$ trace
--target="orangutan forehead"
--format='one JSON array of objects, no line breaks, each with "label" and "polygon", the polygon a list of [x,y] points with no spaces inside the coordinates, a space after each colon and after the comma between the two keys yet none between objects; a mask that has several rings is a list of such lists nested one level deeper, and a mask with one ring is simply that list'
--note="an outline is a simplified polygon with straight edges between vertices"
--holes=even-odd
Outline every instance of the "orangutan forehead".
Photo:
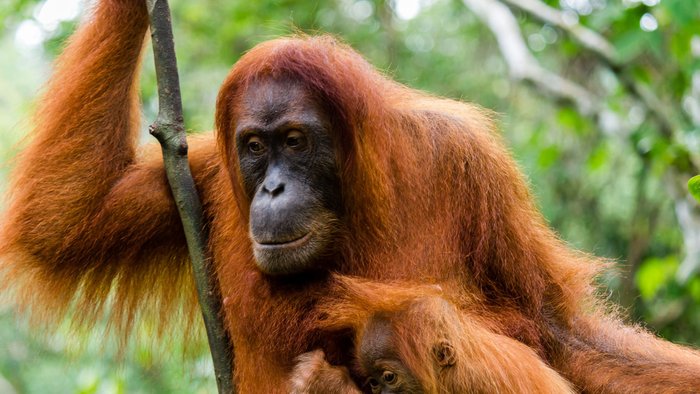
[{"label": "orangutan forehead", "polygon": [[362,356],[368,360],[375,360],[380,358],[395,357],[396,355],[394,343],[394,333],[391,322],[387,317],[382,314],[377,314],[368,322],[365,328],[360,345],[360,352]]},{"label": "orangutan forehead", "polygon": [[238,125],[268,125],[284,119],[306,123],[324,123],[325,119],[320,107],[316,101],[303,85],[296,81],[289,79],[267,79],[253,81],[243,93],[241,102],[237,109]]}]

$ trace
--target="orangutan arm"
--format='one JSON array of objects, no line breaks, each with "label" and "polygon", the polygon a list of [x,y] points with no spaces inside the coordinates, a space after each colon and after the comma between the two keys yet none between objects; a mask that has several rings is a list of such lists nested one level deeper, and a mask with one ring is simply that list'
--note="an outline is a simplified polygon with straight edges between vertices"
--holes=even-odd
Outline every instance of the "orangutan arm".
[{"label": "orangutan arm", "polygon": [[[141,50],[148,25],[145,0],[105,0],[99,2],[91,18],[81,25],[58,60],[54,73],[36,110],[34,129],[27,146],[19,156],[12,176],[11,199],[2,224],[0,250],[3,257],[0,286],[14,286],[17,303],[32,310],[34,317],[50,324],[60,318],[71,304],[77,300],[77,321],[89,323],[97,319],[108,296],[113,294],[115,307],[110,315],[117,328],[129,329],[139,308],[157,297],[162,301],[157,307],[163,316],[175,316],[172,309],[182,297],[190,296],[186,248],[180,222],[167,183],[159,150],[155,146],[139,155],[136,144],[140,124],[137,91],[137,76]],[[211,186],[216,159],[212,138],[203,138],[194,143],[191,150],[192,169],[200,189],[206,192]],[[159,297],[148,296],[160,291]]]},{"label": "orangutan arm", "polygon": [[696,350],[676,345],[658,338],[642,329],[624,325],[615,318],[601,314],[595,317],[577,319],[572,329],[566,330],[553,326],[553,335],[559,340],[552,357],[554,367],[584,392],[607,393],[640,393],[644,394],[661,393],[674,394],[696,392],[700,389],[700,353]]}]

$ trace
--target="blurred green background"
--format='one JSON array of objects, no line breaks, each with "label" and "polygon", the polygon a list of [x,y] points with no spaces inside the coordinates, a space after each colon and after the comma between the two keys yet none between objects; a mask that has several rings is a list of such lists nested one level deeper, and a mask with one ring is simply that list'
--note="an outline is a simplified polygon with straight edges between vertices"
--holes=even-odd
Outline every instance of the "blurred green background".
[{"label": "blurred green background", "polygon": [[[601,278],[602,292],[628,312],[630,319],[675,342],[700,346],[700,206],[686,191],[686,180],[700,172],[700,4],[690,0],[567,0],[552,1],[484,0],[261,0],[257,1],[171,0],[187,127],[192,130],[211,130],[217,89],[229,68],[242,53],[260,41],[297,31],[333,33],[349,43],[380,69],[407,85],[452,98],[475,102],[498,111],[505,138],[531,184],[536,199],[548,221],[572,247],[616,260],[615,269]],[[7,305],[0,304],[0,393],[215,393],[211,363],[201,342],[191,345],[192,351],[183,353],[184,340],[176,338],[151,352],[145,330],[125,355],[118,354],[111,342],[103,346],[100,335],[79,339],[66,328],[42,339],[19,323]],[[28,130],[33,101],[50,72],[50,64],[89,6],[78,0],[5,0],[0,11],[0,163],[0,190],[5,188],[7,173],[18,142]],[[144,64],[142,86],[145,122],[156,118],[156,88],[149,47]],[[521,3],[536,4],[539,8],[523,9]]]}]

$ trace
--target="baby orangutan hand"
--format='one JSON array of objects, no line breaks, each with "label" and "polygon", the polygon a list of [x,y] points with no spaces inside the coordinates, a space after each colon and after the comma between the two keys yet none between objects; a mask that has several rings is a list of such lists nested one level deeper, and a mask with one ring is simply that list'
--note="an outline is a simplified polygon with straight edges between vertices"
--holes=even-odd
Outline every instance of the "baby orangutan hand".
[{"label": "baby orangutan hand", "polygon": [[291,377],[289,382],[290,394],[361,394],[361,392],[353,382],[346,367],[330,365],[325,359],[325,355],[322,350],[318,349],[313,351],[302,354],[296,358],[296,364],[292,372]]}]

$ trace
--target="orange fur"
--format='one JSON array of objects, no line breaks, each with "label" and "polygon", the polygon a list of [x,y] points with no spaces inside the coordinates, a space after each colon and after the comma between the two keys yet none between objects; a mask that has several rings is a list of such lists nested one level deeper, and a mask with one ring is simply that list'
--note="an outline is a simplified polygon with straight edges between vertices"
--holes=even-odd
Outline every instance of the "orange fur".
[{"label": "orange fur", "polygon": [[[459,312],[446,300],[438,287],[418,286],[404,283],[392,284],[373,283],[349,277],[339,277],[337,286],[320,309],[321,315],[319,326],[330,331],[348,328],[355,332],[356,358],[361,358],[359,346],[364,336],[378,334],[370,331],[371,322],[379,316],[389,321],[390,336],[398,359],[405,365],[418,380],[426,394],[439,393],[569,393],[573,392],[570,384],[541,360],[532,349],[510,338],[490,331],[491,324],[482,317],[467,310]],[[437,343],[447,343],[454,351],[454,364],[436,369],[433,351]],[[339,372],[320,368],[314,371],[318,377],[305,379],[319,385],[327,376],[335,376]],[[327,379],[328,387],[341,387],[335,379]],[[369,374],[358,364],[358,375],[365,377]],[[316,392],[324,392],[323,387]]]},{"label": "orange fur", "polygon": [[[328,277],[267,278],[255,268],[247,228],[248,202],[241,192],[233,135],[240,95],[255,79],[275,77],[295,79],[317,97],[332,118],[341,172],[344,217],[336,255],[338,271],[378,281],[408,280],[438,283],[459,309],[468,304],[492,321],[496,331],[525,343],[583,391],[617,391],[619,387],[642,390],[681,369],[688,374],[668,384],[680,388],[697,383],[700,367],[698,352],[671,345],[636,330],[625,328],[603,313],[604,305],[593,296],[592,279],[603,263],[567,248],[547,226],[534,205],[519,170],[504,147],[489,112],[473,105],[433,97],[398,84],[382,75],[353,50],[330,37],[296,37],[273,40],[255,47],[236,64],[220,90],[216,119],[217,145],[210,135],[191,140],[191,167],[202,198],[211,236],[210,251],[225,300],[224,316],[236,350],[236,379],[242,392],[282,392],[297,355],[321,347],[333,365],[351,361],[347,338],[330,338],[316,330],[314,312],[318,303],[329,291]],[[138,106],[136,87],[139,56],[148,24],[143,0],[104,0],[99,3],[91,20],[81,25],[63,52],[37,110],[34,131],[14,170],[12,192],[0,235],[2,287],[36,318],[51,325],[74,306],[76,323],[90,324],[107,309],[114,327],[126,335],[139,316],[157,316],[162,330],[168,323],[183,324],[177,307],[185,301],[187,317],[196,309],[184,238],[156,148],[137,150]],[[630,368],[641,365],[647,375],[630,374]],[[590,372],[605,363],[605,378]]]},{"label": "orange fur", "polygon": [[318,349],[312,352],[305,353],[297,357],[295,367],[291,374],[289,385],[289,394],[361,394],[361,392],[354,383],[346,367],[339,367],[330,365],[325,359],[323,351]]}]

